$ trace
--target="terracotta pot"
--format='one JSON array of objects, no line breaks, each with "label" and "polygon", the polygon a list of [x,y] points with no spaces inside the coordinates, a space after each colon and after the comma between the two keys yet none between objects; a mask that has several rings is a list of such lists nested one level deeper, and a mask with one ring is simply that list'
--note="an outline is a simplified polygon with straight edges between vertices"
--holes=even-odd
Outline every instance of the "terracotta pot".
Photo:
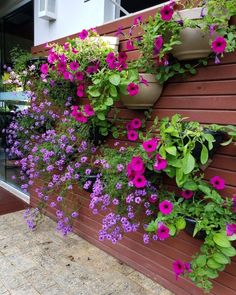
[{"label": "terracotta pot", "polygon": [[118,52],[119,40],[119,38],[118,37],[106,36],[101,36],[97,37],[89,37],[91,41],[98,42],[96,41],[101,40],[108,44],[109,47],[115,51]]},{"label": "terracotta pot", "polygon": [[[189,60],[203,58],[207,57],[211,53],[210,38],[211,40],[210,33],[202,31],[200,28],[185,28],[180,32],[180,37],[182,44],[175,46],[171,52],[179,61],[185,60]],[[195,8],[183,10],[178,12],[180,19],[201,19],[202,8]]]},{"label": "terracotta pot", "polygon": [[141,76],[148,81],[148,85],[146,85],[142,83],[139,84],[139,92],[137,95],[133,96],[126,95],[122,94],[121,93],[120,98],[123,104],[129,109],[146,109],[150,108],[154,105],[161,95],[163,86],[159,84],[155,77],[155,76],[156,75],[143,73],[139,75]]},{"label": "terracotta pot", "polygon": [[236,25],[236,16],[234,16],[230,18],[230,20],[229,24],[232,25]]}]

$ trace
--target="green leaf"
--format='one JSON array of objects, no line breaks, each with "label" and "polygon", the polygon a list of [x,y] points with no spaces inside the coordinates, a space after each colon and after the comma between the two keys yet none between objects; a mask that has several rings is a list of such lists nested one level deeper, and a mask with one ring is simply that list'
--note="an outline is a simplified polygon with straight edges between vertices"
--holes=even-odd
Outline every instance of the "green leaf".
[{"label": "green leaf", "polygon": [[199,190],[201,191],[207,195],[209,195],[211,192],[210,188],[208,186],[204,185],[198,185]]},{"label": "green leaf", "polygon": [[181,217],[177,219],[176,222],[176,228],[179,230],[183,230],[186,226],[186,222],[184,218],[182,217]]},{"label": "green leaf", "polygon": [[214,279],[218,277],[219,276],[217,271],[209,268],[208,268],[205,270],[208,277],[212,279]]},{"label": "green leaf", "polygon": [[214,253],[212,257],[216,262],[221,264],[225,264],[229,263],[229,259],[223,254],[218,252],[216,253]]},{"label": "green leaf", "polygon": [[111,96],[116,97],[118,96],[117,88],[113,85],[111,85],[110,88],[109,92]]},{"label": "green leaf", "polygon": [[184,174],[188,174],[192,172],[195,166],[195,158],[189,153],[187,153],[183,159],[182,162],[183,160],[183,172]]},{"label": "green leaf", "polygon": [[184,183],[184,187],[182,187],[186,190],[196,191],[198,187],[196,183],[193,181],[186,181],[188,182]]},{"label": "green leaf", "polygon": [[168,225],[169,231],[170,236],[174,236],[176,233],[176,227],[173,225]]},{"label": "green leaf", "polygon": [[110,97],[108,97],[105,102],[105,105],[108,106],[112,106],[114,102],[112,98]]},{"label": "green leaf", "polygon": [[207,259],[206,255],[199,255],[196,259],[195,261],[198,266],[200,267],[204,267],[206,264],[206,259]]},{"label": "green leaf", "polygon": [[229,257],[231,257],[236,256],[236,252],[235,248],[231,246],[232,247],[225,248],[219,247],[220,251],[225,255]]},{"label": "green leaf", "polygon": [[120,75],[118,74],[112,74],[109,78],[110,83],[116,86],[118,86],[120,83]]},{"label": "green leaf", "polygon": [[157,222],[155,221],[151,221],[148,225],[146,229],[145,230],[149,232],[156,232],[157,230]]},{"label": "green leaf", "polygon": [[214,259],[210,258],[209,260],[208,258],[207,265],[208,267],[215,270],[215,269],[219,269],[222,265],[216,262]]},{"label": "green leaf", "polygon": [[101,94],[99,90],[95,88],[91,89],[89,89],[88,92],[92,97],[99,97]]},{"label": "green leaf", "polygon": [[105,116],[104,113],[97,113],[97,116],[99,120],[104,121],[105,120]]},{"label": "green leaf", "polygon": [[177,152],[177,150],[175,146],[170,146],[172,147],[167,147],[165,148],[166,152],[172,155],[176,156]]},{"label": "green leaf", "polygon": [[213,239],[214,242],[219,246],[225,248],[223,247],[227,248],[231,247],[231,245],[228,239],[228,238],[225,233],[221,232],[223,233],[218,233],[214,234]]},{"label": "green leaf", "polygon": [[229,140],[220,144],[222,146],[226,146],[230,144],[232,142],[233,138],[230,138]]},{"label": "green leaf", "polygon": [[208,150],[205,145],[202,145],[201,155],[200,160],[202,165],[203,163],[203,165],[207,163],[208,159]]}]

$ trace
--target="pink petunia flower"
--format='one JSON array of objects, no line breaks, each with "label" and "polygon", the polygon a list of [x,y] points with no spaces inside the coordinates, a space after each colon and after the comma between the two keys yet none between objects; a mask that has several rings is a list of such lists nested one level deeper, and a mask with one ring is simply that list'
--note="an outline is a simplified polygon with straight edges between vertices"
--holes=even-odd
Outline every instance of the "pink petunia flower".
[{"label": "pink petunia flower", "polygon": [[127,89],[128,92],[130,96],[134,96],[138,94],[139,90],[139,86],[133,82],[132,82],[128,84]]},{"label": "pink petunia flower", "polygon": [[142,121],[138,118],[134,118],[130,123],[130,128],[133,129],[139,129],[142,125]]},{"label": "pink petunia flower", "polygon": [[136,188],[142,188],[146,187],[147,183],[147,182],[146,178],[142,175],[135,175],[134,180],[133,178],[133,183]]},{"label": "pink petunia flower", "polygon": [[72,71],[76,71],[78,69],[79,65],[80,64],[76,61],[74,61],[70,63],[70,68]]},{"label": "pink petunia flower", "polygon": [[133,130],[135,128],[132,128],[131,122],[127,122],[125,126],[126,126],[127,131]]},{"label": "pink petunia flower", "polygon": [[160,139],[154,138],[149,140],[148,140],[144,142],[143,142],[142,146],[144,150],[148,153],[154,152],[156,150],[159,140]]},{"label": "pink petunia flower", "polygon": [[73,106],[71,107],[72,111],[71,114],[72,116],[76,116],[78,111],[78,106]]},{"label": "pink petunia flower", "polygon": [[116,30],[115,36],[124,35],[123,30],[123,28],[122,27],[118,27],[117,32]]},{"label": "pink petunia flower", "polygon": [[95,65],[91,65],[87,67],[86,72],[86,73],[90,75],[91,74],[93,74],[97,72],[99,68],[99,64],[93,64]]},{"label": "pink petunia flower", "polygon": [[87,38],[88,36],[88,31],[84,29],[84,30],[81,31],[78,35],[81,40],[83,40]]},{"label": "pink petunia flower", "polygon": [[87,116],[93,116],[95,112],[94,111],[93,107],[91,105],[87,104],[85,105],[84,106],[84,111]]},{"label": "pink petunia flower", "polygon": [[80,97],[84,97],[85,93],[84,91],[85,89],[85,85],[84,84],[80,84],[77,88],[77,96]]},{"label": "pink petunia flower", "polygon": [[160,34],[159,37],[158,35],[154,41],[155,53],[158,53],[161,49],[163,45],[164,41],[163,42],[163,38]]},{"label": "pink petunia flower", "polygon": [[132,169],[137,172],[142,172],[143,174],[144,170],[144,164],[142,158],[138,156],[134,157],[132,157],[131,164]]},{"label": "pink petunia flower", "polygon": [[134,50],[135,48],[133,44],[133,41],[132,40],[128,40],[126,43],[126,49],[129,50]]},{"label": "pink petunia flower", "polygon": [[214,53],[219,54],[224,52],[227,45],[227,42],[224,37],[218,36],[218,38],[217,36],[213,42],[212,41],[211,47]]},{"label": "pink petunia flower", "polygon": [[131,130],[127,132],[127,136],[130,141],[136,141],[138,138],[139,137],[138,134],[135,130]]},{"label": "pink petunia flower", "polygon": [[218,176],[215,176],[211,178],[210,181],[210,182],[215,189],[220,190],[224,189],[225,187],[225,182],[222,178]]},{"label": "pink petunia flower", "polygon": [[82,112],[78,112],[75,117],[75,120],[81,123],[87,123],[88,119],[84,116]]},{"label": "pink petunia flower", "polygon": [[188,199],[192,198],[192,197],[194,193],[193,191],[187,190],[183,190],[182,192],[181,190],[181,195],[184,199]]},{"label": "pink petunia flower", "polygon": [[136,17],[135,16],[133,24],[136,25],[140,24],[141,22],[142,24],[142,16],[141,15]]},{"label": "pink petunia flower", "polygon": [[169,233],[170,231],[168,227],[163,224],[162,224],[158,227],[157,231],[157,235],[159,239],[160,240],[164,240],[168,238],[169,238],[170,234]]},{"label": "pink petunia flower", "polygon": [[73,47],[72,48],[72,52],[75,54],[77,54],[79,51]]},{"label": "pink petunia flower", "polygon": [[124,63],[126,62],[127,58],[127,54],[124,52],[120,52],[118,56],[118,58],[119,62],[123,64]]},{"label": "pink petunia flower", "polygon": [[77,72],[75,73],[75,77],[78,81],[82,81],[84,78],[84,74],[81,72]]},{"label": "pink petunia flower", "polygon": [[105,60],[107,63],[108,64],[113,63],[117,60],[116,59],[114,52],[110,52],[110,54],[109,52]]},{"label": "pink petunia flower", "polygon": [[173,264],[173,270],[176,276],[176,280],[177,280],[179,276],[183,274],[185,270],[185,264],[180,260],[176,260]]},{"label": "pink petunia flower", "polygon": [[66,69],[66,63],[64,62],[60,62],[57,64],[57,68],[59,72],[64,72]]},{"label": "pink petunia flower", "polygon": [[40,69],[42,73],[42,74],[47,75],[48,73],[49,68],[47,63],[43,64],[42,64],[40,68]]},{"label": "pink petunia flower", "polygon": [[167,165],[167,160],[163,159],[158,153],[156,156],[156,162],[154,164],[154,169],[158,171],[160,171],[166,169]]},{"label": "pink petunia flower", "polygon": [[165,5],[165,6],[161,8],[160,12],[161,16],[161,19],[164,21],[169,21],[171,20],[174,13],[174,11],[173,6],[169,4],[170,5]]},{"label": "pink petunia flower", "polygon": [[169,215],[172,211],[174,206],[173,206],[172,202],[168,201],[169,200],[165,200],[159,203],[159,210],[160,210],[162,214],[167,215]]},{"label": "pink petunia flower", "polygon": [[235,234],[236,234],[236,224],[227,224],[226,227],[226,232],[227,236],[231,236]]}]

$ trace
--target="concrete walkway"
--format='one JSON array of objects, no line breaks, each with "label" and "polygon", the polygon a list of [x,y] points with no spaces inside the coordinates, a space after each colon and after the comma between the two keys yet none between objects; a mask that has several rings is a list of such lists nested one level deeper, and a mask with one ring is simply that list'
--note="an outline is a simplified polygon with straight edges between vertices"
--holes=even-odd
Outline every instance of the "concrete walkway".
[{"label": "concrete walkway", "polygon": [[25,295],[131,295],[169,295],[173,294],[136,271],[100,250],[76,235],[72,234],[66,238],[62,237],[54,231],[55,223],[47,217],[37,230],[32,233],[27,228],[23,216],[23,211],[0,216],[0,294]]}]

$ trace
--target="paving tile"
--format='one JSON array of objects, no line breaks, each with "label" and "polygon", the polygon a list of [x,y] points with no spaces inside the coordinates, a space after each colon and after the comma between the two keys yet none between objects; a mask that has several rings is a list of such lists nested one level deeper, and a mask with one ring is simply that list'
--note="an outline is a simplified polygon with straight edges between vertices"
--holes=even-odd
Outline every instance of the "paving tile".
[{"label": "paving tile", "polygon": [[[12,290],[10,290],[10,294],[13,295],[40,295],[40,293],[38,292],[33,288],[31,284],[24,284],[24,285],[19,287],[19,288]],[[58,295],[60,294],[59,292]]]}]

